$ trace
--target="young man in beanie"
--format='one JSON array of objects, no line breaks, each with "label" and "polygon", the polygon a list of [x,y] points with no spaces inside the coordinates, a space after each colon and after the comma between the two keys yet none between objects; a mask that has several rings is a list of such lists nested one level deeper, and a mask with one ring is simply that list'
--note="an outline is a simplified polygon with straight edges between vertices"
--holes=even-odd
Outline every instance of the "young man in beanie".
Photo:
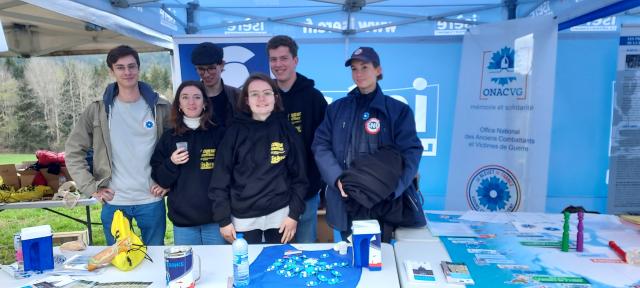
[{"label": "young man in beanie", "polygon": [[240,90],[231,86],[225,85],[221,76],[225,64],[223,59],[224,55],[223,49],[211,42],[203,42],[196,46],[191,55],[191,61],[194,66],[206,89],[206,92],[211,102],[214,111],[212,120],[219,125],[228,127],[235,113],[235,106]]},{"label": "young man in beanie", "polygon": [[[168,126],[171,104],[157,93],[147,84],[138,80],[140,64],[138,53],[129,46],[121,45],[109,51],[106,62],[115,81],[107,86],[101,100],[94,101],[86,108],[70,134],[65,145],[65,158],[68,170],[82,192],[97,199],[103,203],[101,215],[107,245],[114,245],[114,238],[111,234],[111,224],[116,210],[122,210],[126,218],[135,219],[141,231],[143,243],[147,245],[163,245],[166,223],[165,204],[163,198],[167,191],[156,184],[151,178],[150,159],[157,141]],[[93,148],[93,172],[89,171],[86,155]]]},{"label": "young man in beanie", "polygon": [[309,188],[305,196],[305,211],[300,217],[296,234],[296,241],[300,243],[315,243],[317,236],[316,228],[317,224],[317,211],[320,199],[319,193],[324,187],[311,150],[311,146],[316,129],[323,120],[327,104],[321,92],[314,87],[314,81],[296,72],[298,61],[297,53],[298,47],[295,41],[288,36],[278,35],[270,39],[267,44],[267,49],[271,71],[275,77],[279,92],[282,98],[285,110],[291,123],[301,135],[304,142],[306,155],[307,175],[309,182]]}]

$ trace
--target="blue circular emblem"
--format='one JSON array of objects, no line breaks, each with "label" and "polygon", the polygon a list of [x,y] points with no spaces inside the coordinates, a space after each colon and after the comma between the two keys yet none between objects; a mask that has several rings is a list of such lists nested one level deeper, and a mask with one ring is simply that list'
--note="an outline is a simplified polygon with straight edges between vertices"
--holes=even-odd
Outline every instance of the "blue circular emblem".
[{"label": "blue circular emblem", "polygon": [[365,120],[369,119],[370,115],[369,112],[364,112],[362,116],[362,119]]},{"label": "blue circular emblem", "polygon": [[144,123],[144,127],[148,129],[152,129],[153,128],[155,124],[153,120],[146,120]]},{"label": "blue circular emblem", "polygon": [[495,211],[510,212],[517,211],[522,199],[521,191],[518,180],[512,172],[505,168],[497,165],[487,165],[474,172],[467,183],[466,192],[467,201],[471,209],[478,211]]}]

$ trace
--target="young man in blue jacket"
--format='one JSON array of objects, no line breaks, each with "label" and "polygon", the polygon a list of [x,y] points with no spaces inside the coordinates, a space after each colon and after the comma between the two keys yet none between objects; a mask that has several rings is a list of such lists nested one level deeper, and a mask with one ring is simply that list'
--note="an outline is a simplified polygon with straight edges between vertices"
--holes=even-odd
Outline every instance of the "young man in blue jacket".
[{"label": "young man in blue jacket", "polygon": [[403,159],[403,167],[400,179],[391,197],[398,198],[408,189],[413,189],[412,180],[416,176],[423,148],[417,136],[413,113],[409,106],[383,94],[378,82],[383,77],[378,54],[371,47],[359,47],[346,62],[345,66],[351,68],[353,80],[357,86],[344,97],[333,102],[327,109],[326,116],[316,131],[312,148],[318,168],[327,186],[326,198],[327,202],[327,220],[330,226],[340,231],[343,237],[350,234],[353,217],[348,212],[346,203],[350,197],[342,188],[341,176],[350,166],[355,159],[375,153],[383,146],[391,146],[401,154]]}]

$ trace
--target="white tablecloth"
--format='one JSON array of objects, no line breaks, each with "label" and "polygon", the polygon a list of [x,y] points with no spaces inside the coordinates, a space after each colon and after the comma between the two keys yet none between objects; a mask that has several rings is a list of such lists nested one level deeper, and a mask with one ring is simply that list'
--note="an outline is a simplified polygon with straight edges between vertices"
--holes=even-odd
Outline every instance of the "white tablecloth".
[{"label": "white tablecloth", "polygon": [[[90,277],[78,277],[76,278],[102,282],[135,281],[153,282],[152,287],[165,287],[164,246],[150,246],[148,252],[154,262],[145,261],[133,270],[128,272],[122,272],[111,266],[104,269],[103,273]],[[196,287],[227,287],[227,278],[233,274],[232,265],[232,249],[230,245],[209,245],[205,246],[193,246],[194,253],[199,256],[202,261],[202,275]],[[370,271],[364,267],[358,287],[381,287],[390,288],[399,287],[394,251],[391,245],[382,243],[383,267],[381,271]],[[36,276],[28,279],[14,280],[0,270],[0,287],[19,287],[44,276]],[[304,250],[321,250],[333,248],[333,243],[319,243],[317,244],[293,244],[296,248]],[[258,256],[264,245],[249,245],[249,257],[251,263]],[[94,255],[105,247],[92,246],[80,254]],[[335,284],[336,288],[341,286]],[[71,256],[72,254],[64,255]]]}]

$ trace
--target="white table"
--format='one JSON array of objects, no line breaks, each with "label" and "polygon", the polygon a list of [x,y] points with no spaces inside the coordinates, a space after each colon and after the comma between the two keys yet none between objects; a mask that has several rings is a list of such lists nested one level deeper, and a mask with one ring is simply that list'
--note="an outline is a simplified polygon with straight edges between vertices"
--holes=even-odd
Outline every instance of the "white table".
[{"label": "white table", "polygon": [[15,209],[20,209],[41,208],[45,210],[70,219],[80,223],[86,226],[88,230],[89,245],[93,244],[92,231],[91,225],[101,225],[101,223],[92,223],[90,213],[90,206],[99,202],[94,198],[87,199],[79,199],[74,208],[81,206],[85,206],[86,216],[86,220],[76,218],[52,209],[51,208],[63,207],[67,207],[62,200],[55,200],[37,201],[27,202],[5,203],[0,203],[0,213],[2,210]]},{"label": "white table", "polygon": [[[439,237],[433,236],[426,225],[423,227],[416,228],[398,227],[394,232],[394,237],[396,241],[405,241],[436,242],[440,241]],[[458,211],[434,210],[424,210],[425,216],[427,213],[434,214],[461,215],[463,212]]]},{"label": "white table", "polygon": [[437,237],[433,237],[438,241],[399,241],[394,244],[394,248],[398,273],[400,281],[401,287],[405,288],[422,287],[425,286],[416,286],[409,283],[404,263],[405,260],[409,260],[423,262],[427,262],[431,264],[436,280],[436,284],[432,287],[465,288],[465,285],[451,284],[447,283],[440,265],[441,261],[452,261],[442,243],[438,239]]},{"label": "white table", "polygon": [[[133,270],[128,272],[122,272],[111,266],[104,268],[103,273],[89,277],[74,277],[76,278],[102,282],[133,281],[153,282],[152,287],[164,287],[165,283],[164,251],[165,247],[161,246],[150,246],[148,252],[154,262],[152,263],[146,260]],[[197,287],[227,287],[228,277],[233,275],[232,262],[232,249],[230,245],[208,245],[206,246],[192,246],[195,254],[199,256],[202,261],[202,274],[200,280],[196,283]],[[390,244],[382,243],[383,266],[381,271],[370,271],[366,268],[362,268],[362,274],[358,287],[382,287],[389,288],[400,287],[398,277],[395,260],[394,249]],[[17,287],[43,277],[39,275],[26,279],[14,280],[0,270],[0,287]],[[296,248],[306,250],[323,250],[333,248],[333,243],[319,243],[317,244],[293,244]],[[252,263],[265,245],[249,245],[249,259]],[[93,246],[80,254],[94,255],[105,247]],[[333,285],[339,288],[340,285]],[[64,255],[71,256],[72,254]]]},{"label": "white table", "polygon": [[425,225],[424,227],[414,228],[399,227],[395,230],[394,235],[395,240],[400,242],[401,241],[407,241],[430,242],[438,242],[440,241],[438,237],[434,237],[427,227]]}]

